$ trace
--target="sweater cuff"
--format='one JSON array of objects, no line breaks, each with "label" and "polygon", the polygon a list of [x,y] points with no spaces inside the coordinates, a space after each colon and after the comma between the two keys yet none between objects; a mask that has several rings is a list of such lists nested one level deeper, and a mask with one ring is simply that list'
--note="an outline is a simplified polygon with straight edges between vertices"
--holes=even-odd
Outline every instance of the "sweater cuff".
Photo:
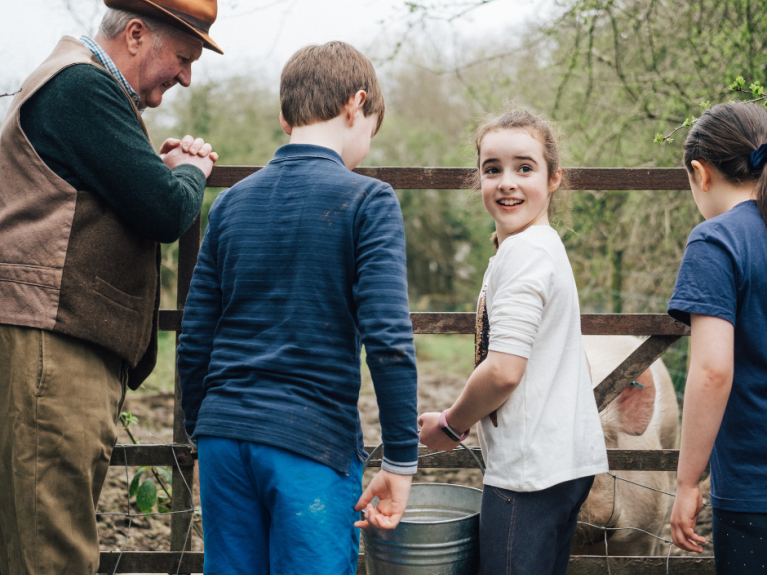
[{"label": "sweater cuff", "polygon": [[173,175],[177,177],[181,176],[192,181],[197,189],[204,191],[207,185],[207,181],[203,171],[196,166],[189,164],[180,164],[172,170]]},{"label": "sweater cuff", "polygon": [[381,468],[392,473],[403,475],[411,475],[417,473],[418,463],[418,446],[416,442],[416,445],[404,447],[390,447],[384,446],[384,454]]},{"label": "sweater cuff", "polygon": [[388,459],[384,456],[381,468],[386,471],[396,474],[403,475],[412,475],[416,473],[418,469],[418,463],[417,458],[415,461],[407,463],[394,462]]}]

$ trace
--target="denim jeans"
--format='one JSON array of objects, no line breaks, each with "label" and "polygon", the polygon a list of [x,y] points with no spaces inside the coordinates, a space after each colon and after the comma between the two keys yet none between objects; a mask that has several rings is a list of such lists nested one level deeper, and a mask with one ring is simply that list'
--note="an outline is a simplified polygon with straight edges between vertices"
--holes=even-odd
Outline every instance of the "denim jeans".
[{"label": "denim jeans", "polygon": [[353,457],[350,473],[345,475],[296,453],[267,445],[219,437],[201,436],[198,440],[200,480],[205,550],[204,575],[352,575],[356,573],[359,549],[359,529],[352,526],[360,514],[352,510],[361,495],[362,461]]},{"label": "denim jeans", "polygon": [[756,574],[767,575],[767,513],[750,513],[725,511],[714,508],[712,522],[714,551],[717,575],[747,575]]},{"label": "denim jeans", "polygon": [[576,527],[579,510],[588,495],[594,480],[594,475],[558,484],[538,492],[517,492],[486,485],[484,489],[480,517],[480,558],[482,575],[565,575],[569,561],[571,540]]}]

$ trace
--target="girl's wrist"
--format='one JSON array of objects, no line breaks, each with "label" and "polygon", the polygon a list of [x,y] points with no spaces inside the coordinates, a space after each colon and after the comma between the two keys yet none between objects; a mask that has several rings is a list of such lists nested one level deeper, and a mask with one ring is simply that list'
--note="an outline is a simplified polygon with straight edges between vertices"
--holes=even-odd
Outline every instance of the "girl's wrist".
[{"label": "girl's wrist", "polygon": [[463,441],[468,437],[470,429],[462,432],[451,426],[448,420],[448,416],[450,409],[446,409],[440,414],[439,425],[442,430],[452,439],[455,441]]},{"label": "girl's wrist", "polygon": [[695,489],[699,487],[699,480],[692,480],[691,478],[679,477],[677,479],[677,489],[680,490],[691,489]]}]

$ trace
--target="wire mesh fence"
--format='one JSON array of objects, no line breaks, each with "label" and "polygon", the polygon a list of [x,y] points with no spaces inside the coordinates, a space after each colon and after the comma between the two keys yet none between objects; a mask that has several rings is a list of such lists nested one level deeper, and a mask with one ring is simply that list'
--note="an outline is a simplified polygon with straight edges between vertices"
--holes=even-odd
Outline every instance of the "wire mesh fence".
[{"label": "wire mesh fence", "polygon": [[[131,485],[129,467],[168,466],[172,471],[168,495],[174,495],[167,510],[135,513],[131,511],[130,490],[126,494],[128,512],[103,511],[98,514],[103,517],[121,517],[127,520],[126,534],[119,551],[102,553],[100,573],[198,573],[202,571],[203,553],[190,551],[196,508],[191,484],[193,464],[183,425],[183,415],[179,403],[178,374],[176,374],[172,444],[161,440],[158,445],[118,445],[113,452],[112,465],[125,468],[127,486]],[[667,537],[633,526],[612,527],[609,520],[601,524],[583,523],[604,533],[605,557],[572,557],[569,573],[612,573],[614,569],[624,573],[713,573],[713,560],[671,556],[671,543]],[[583,314],[582,323],[584,333],[609,335],[626,334],[645,336],[656,342],[665,337],[667,341],[656,348],[663,351],[676,387],[681,390],[686,373],[687,351],[685,339],[670,344],[690,332],[663,314],[667,302],[661,298],[620,290],[618,294],[609,292],[604,295],[641,302],[646,314]],[[631,190],[675,190],[687,188],[687,179],[683,169],[570,169],[569,174],[572,189]],[[390,182],[395,188],[420,189],[458,189],[465,185],[467,170],[460,168],[364,168],[357,171]],[[177,309],[160,311],[160,329],[178,333],[200,241],[200,218],[179,243]],[[134,520],[149,517],[167,516],[171,518],[171,551],[127,551]],[[610,470],[631,469],[647,471],[674,472],[678,453],[672,450],[649,452],[609,450]],[[664,557],[610,557],[609,531],[637,531],[670,547]],[[474,333],[475,319],[472,313],[421,313],[412,315],[415,333]],[[424,468],[471,468],[477,465],[466,453],[422,453]],[[257,170],[257,167],[217,167],[209,180],[210,187],[229,186]],[[644,368],[640,362],[616,376],[610,386],[628,385],[629,372],[646,369],[655,359],[646,354]],[[618,481],[631,483],[640,488],[658,490],[611,473],[615,500]],[[360,561],[358,572],[364,573],[364,562]],[[660,491],[663,495],[674,497],[670,492]]]}]

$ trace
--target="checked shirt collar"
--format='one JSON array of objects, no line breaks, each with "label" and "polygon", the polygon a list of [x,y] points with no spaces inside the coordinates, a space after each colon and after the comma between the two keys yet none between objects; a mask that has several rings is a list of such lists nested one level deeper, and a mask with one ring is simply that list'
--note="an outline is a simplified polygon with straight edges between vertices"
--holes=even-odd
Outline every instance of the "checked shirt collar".
[{"label": "checked shirt collar", "polygon": [[91,38],[87,36],[82,36],[80,40],[99,60],[106,69],[126,90],[141,113],[145,110],[139,107],[140,97],[128,82],[109,56],[102,48],[102,47]]}]

